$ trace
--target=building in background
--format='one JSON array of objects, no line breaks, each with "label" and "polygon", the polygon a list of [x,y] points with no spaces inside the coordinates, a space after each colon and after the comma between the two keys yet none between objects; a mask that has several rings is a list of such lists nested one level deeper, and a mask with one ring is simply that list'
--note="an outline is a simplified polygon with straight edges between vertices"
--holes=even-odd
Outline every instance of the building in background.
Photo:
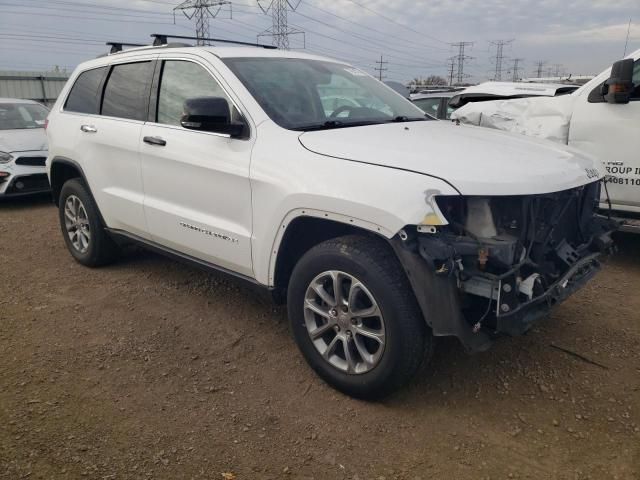
[{"label": "building in background", "polygon": [[49,107],[51,107],[59,95],[70,75],[67,71],[61,70],[55,70],[53,71],[0,71],[0,97],[27,99],[39,102]]}]

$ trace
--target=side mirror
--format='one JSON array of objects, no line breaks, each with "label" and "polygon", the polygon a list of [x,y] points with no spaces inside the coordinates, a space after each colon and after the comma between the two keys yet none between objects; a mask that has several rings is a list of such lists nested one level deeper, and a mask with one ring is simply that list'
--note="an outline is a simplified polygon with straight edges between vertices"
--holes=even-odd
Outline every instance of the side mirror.
[{"label": "side mirror", "polygon": [[181,118],[181,124],[184,128],[195,130],[219,133],[228,135],[232,137],[239,137],[243,136],[246,127],[244,123],[231,121],[231,113],[229,103],[225,98],[219,97],[197,97],[185,100],[183,107],[183,115]]},{"label": "side mirror", "polygon": [[607,103],[618,104],[624,104],[629,102],[633,88],[633,80],[634,59],[625,59],[616,62],[613,64],[610,77],[602,86],[602,95]]}]

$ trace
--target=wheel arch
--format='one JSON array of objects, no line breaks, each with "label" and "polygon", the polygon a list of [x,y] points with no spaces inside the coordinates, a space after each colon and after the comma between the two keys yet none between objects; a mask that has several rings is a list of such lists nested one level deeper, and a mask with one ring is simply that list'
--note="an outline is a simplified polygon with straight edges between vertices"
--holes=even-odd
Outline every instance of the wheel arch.
[{"label": "wheel arch", "polygon": [[296,263],[308,250],[322,242],[342,235],[357,234],[380,237],[387,241],[395,234],[384,227],[352,217],[314,209],[298,209],[290,213],[282,222],[271,252],[269,268],[269,285],[274,287],[275,291],[285,291],[292,271]]},{"label": "wheel arch", "polygon": [[71,159],[64,157],[53,157],[49,170],[49,179],[52,191],[54,204],[58,205],[61,191],[64,184],[67,181],[74,178],[81,178],[89,190],[89,194],[93,196],[88,185],[84,172],[78,163]]}]

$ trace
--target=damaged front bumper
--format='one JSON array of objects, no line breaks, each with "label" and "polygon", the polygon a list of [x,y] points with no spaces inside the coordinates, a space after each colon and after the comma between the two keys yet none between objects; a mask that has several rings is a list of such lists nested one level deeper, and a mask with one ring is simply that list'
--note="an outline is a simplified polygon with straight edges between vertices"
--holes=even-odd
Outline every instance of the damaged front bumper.
[{"label": "damaged front bumper", "polygon": [[[587,283],[600,269],[600,256],[613,250],[611,234],[617,227],[616,222],[594,213],[600,188],[597,183],[569,191],[536,196],[487,198],[480,201],[459,197],[442,207],[450,220],[450,225],[422,233],[405,229],[403,234],[392,240],[392,245],[406,272],[427,322],[436,336],[457,336],[468,351],[486,350],[497,336],[524,334],[535,321],[547,315],[552,307],[563,301]],[[482,223],[468,217],[473,214],[482,217]]]}]

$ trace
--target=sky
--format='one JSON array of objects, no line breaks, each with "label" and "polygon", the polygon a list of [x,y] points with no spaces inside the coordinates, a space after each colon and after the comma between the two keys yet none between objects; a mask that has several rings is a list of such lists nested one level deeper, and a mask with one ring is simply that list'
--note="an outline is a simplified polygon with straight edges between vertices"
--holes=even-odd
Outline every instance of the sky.
[{"label": "sky", "polygon": [[[496,41],[505,40],[502,79],[511,79],[513,59],[521,58],[521,76],[534,76],[537,62],[544,61],[543,72],[548,70],[577,75],[597,74],[623,55],[630,18],[631,22],[627,54],[640,48],[640,0],[539,0],[291,0],[288,22],[291,29],[306,32],[290,36],[291,47],[347,61],[373,74],[382,55],[385,79],[406,82],[414,78],[432,75],[447,76],[449,58],[458,53],[452,42],[473,42],[464,52],[470,57],[465,64],[466,80],[478,82],[495,76]],[[72,70],[77,64],[107,51],[106,41],[148,42],[150,33],[194,35],[194,22],[179,12],[174,16],[172,10],[182,0],[0,0],[0,70],[48,70],[56,67]],[[252,42],[272,24],[272,18],[261,10],[257,0],[238,0],[221,8],[216,18],[210,20],[210,36]],[[271,43],[269,36],[260,38],[263,43]],[[271,0],[259,0],[267,8]]]}]

